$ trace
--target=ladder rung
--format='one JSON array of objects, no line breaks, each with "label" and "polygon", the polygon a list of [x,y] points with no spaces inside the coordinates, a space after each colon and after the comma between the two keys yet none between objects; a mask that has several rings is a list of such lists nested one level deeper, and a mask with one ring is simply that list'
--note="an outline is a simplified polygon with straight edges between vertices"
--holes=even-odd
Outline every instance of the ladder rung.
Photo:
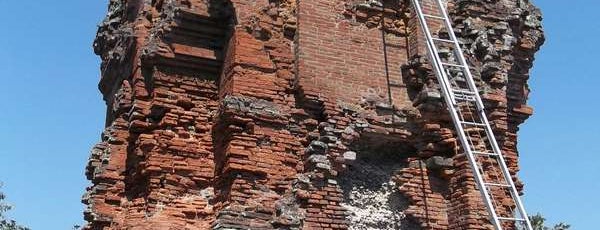
[{"label": "ladder rung", "polygon": [[449,63],[441,62],[442,65],[451,66],[453,67],[466,68],[462,65],[454,64]]},{"label": "ladder rung", "polygon": [[477,126],[486,127],[486,124],[480,123],[471,122],[461,121],[461,123],[466,125]]},{"label": "ladder rung", "polygon": [[476,101],[476,98],[475,97],[471,95],[455,94],[455,99],[459,100],[468,101]]},{"label": "ladder rung", "polygon": [[470,91],[460,90],[456,89],[452,89],[453,92],[455,93],[459,93],[469,95],[474,95],[477,93]]},{"label": "ladder rung", "polygon": [[440,16],[433,15],[427,14],[423,14],[424,17],[432,18],[441,20],[445,20],[445,18]]},{"label": "ladder rung", "polygon": [[484,183],[484,185],[488,186],[501,187],[510,188],[511,186],[506,184],[490,183]]},{"label": "ladder rung", "polygon": [[494,156],[499,156],[499,154],[494,153],[486,152],[472,151],[473,154],[479,155]]},{"label": "ladder rung", "polygon": [[522,218],[518,218],[504,217],[498,217],[499,220],[508,221],[512,221],[525,222],[526,220]]},{"label": "ladder rung", "polygon": [[453,80],[456,82],[467,82],[467,79],[463,77],[457,77],[453,76],[452,79]]},{"label": "ladder rung", "polygon": [[432,38],[432,40],[444,42],[450,43],[454,43],[454,41],[452,40],[437,38]]}]

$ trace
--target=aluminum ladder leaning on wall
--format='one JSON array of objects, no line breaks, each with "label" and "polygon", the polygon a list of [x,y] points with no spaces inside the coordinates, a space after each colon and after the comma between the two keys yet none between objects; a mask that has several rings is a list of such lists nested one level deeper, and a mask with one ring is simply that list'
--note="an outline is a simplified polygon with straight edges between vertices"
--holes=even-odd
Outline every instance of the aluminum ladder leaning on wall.
[{"label": "aluminum ladder leaning on wall", "polygon": [[[411,0],[426,40],[430,63],[436,75],[443,95],[452,119],[463,150],[467,157],[474,174],[475,179],[490,216],[490,222],[497,230],[508,229],[520,229],[533,230],[519,195],[484,110],[484,106],[459,43],[454,32],[445,7],[441,0]],[[442,32],[431,33],[432,27]],[[511,198],[508,203],[506,198]]]}]

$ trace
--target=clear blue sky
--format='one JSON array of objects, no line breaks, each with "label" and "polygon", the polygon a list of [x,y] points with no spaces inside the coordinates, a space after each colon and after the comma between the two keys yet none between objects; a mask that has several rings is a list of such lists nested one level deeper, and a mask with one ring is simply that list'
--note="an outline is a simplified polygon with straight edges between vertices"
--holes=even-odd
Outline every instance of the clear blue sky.
[{"label": "clear blue sky", "polygon": [[[0,0],[0,80],[0,179],[5,185],[3,190],[16,208],[9,215],[36,230],[69,229],[73,224],[82,223],[82,205],[79,200],[88,182],[84,179],[84,168],[91,147],[98,139],[104,123],[104,106],[97,88],[99,61],[92,51],[91,45],[96,31],[95,25],[102,19],[106,9],[106,0],[19,1],[15,0]],[[522,128],[520,134],[520,148],[522,156],[522,178],[526,183],[526,204],[530,213],[541,212],[552,222],[565,221],[572,224],[575,229],[596,229],[600,216],[600,121],[596,118],[600,115],[599,91],[600,79],[596,71],[600,49],[596,41],[600,34],[600,24],[597,18],[600,2],[592,0],[572,0],[565,2],[550,0],[537,0],[544,13],[547,42],[538,56],[531,80],[532,95],[530,103],[535,109],[535,114]]]}]

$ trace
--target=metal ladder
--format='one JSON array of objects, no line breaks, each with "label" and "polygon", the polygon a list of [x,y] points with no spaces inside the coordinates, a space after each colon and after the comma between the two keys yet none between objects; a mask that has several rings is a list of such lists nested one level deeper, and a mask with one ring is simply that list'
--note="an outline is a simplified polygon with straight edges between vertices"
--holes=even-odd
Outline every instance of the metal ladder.
[{"label": "metal ladder", "polygon": [[[490,216],[490,221],[496,230],[509,229],[518,229],[533,230],[530,222],[502,154],[484,110],[484,106],[459,43],[454,32],[444,5],[441,0],[411,0],[426,39],[429,59],[437,77],[440,87],[464,151],[467,157],[474,174],[475,179]],[[441,29],[441,32],[432,33],[432,27]]]}]

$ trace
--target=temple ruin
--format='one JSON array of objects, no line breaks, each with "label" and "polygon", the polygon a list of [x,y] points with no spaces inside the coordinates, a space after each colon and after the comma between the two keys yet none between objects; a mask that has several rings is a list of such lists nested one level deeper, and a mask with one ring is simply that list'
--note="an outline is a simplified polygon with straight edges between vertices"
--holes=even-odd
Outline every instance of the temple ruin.
[{"label": "temple ruin", "polygon": [[[409,1],[322,0],[111,0],[106,18],[99,26],[93,49],[102,61],[99,87],[107,106],[106,125],[100,142],[92,150],[85,174],[92,183],[84,195],[86,229],[99,230],[134,229],[357,229],[492,229],[465,155],[461,152],[452,124],[426,56],[423,37]],[[482,95],[494,131],[520,190],[524,187],[515,176],[518,171],[517,130],[533,111],[527,104],[529,89],[527,82],[535,53],[544,42],[540,11],[528,0],[447,0],[447,8]]]}]

